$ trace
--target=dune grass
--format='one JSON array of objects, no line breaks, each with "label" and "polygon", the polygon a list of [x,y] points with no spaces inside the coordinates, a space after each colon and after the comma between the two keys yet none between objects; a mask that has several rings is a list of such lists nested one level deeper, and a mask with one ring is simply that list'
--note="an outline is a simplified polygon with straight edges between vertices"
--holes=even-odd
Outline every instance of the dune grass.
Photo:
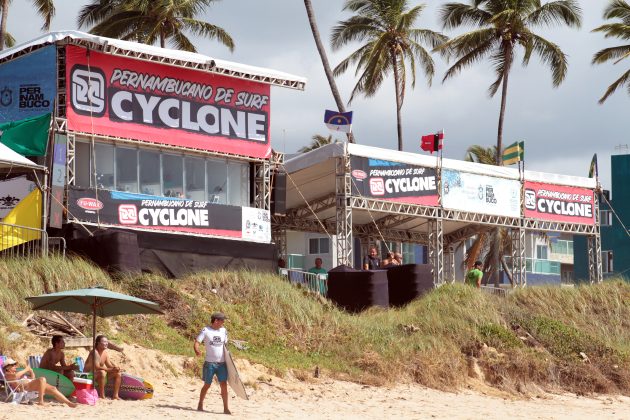
[{"label": "dune grass", "polygon": [[[0,260],[0,319],[5,325],[19,323],[29,312],[24,296],[99,284],[112,289],[158,302],[166,312],[165,316],[123,316],[101,325],[117,340],[131,342],[173,354],[192,355],[192,340],[206,323],[211,312],[219,310],[228,314],[229,338],[246,341],[246,350],[233,350],[239,356],[265,365],[280,374],[292,369],[304,376],[317,366],[331,376],[371,384],[387,384],[399,381],[412,381],[438,389],[454,389],[464,386],[473,375],[493,386],[513,392],[523,391],[531,384],[581,393],[600,392],[630,393],[630,285],[622,281],[610,281],[600,285],[573,288],[535,287],[517,291],[506,298],[486,294],[462,285],[443,286],[402,308],[388,310],[373,308],[360,314],[349,314],[274,275],[247,271],[200,273],[178,280],[171,280],[153,275],[112,279],[89,263],[76,259]],[[0,339],[0,350],[11,343]]]}]

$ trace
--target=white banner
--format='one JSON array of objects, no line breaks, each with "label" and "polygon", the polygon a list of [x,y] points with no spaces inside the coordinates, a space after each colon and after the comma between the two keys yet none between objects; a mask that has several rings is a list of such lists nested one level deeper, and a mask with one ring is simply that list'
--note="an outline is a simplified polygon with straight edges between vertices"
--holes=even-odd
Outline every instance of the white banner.
[{"label": "white banner", "polygon": [[242,239],[251,241],[267,243],[271,242],[270,212],[267,210],[256,208],[242,207]]},{"label": "white banner", "polygon": [[25,176],[3,181],[0,181],[0,220],[4,218],[18,203],[20,201],[36,188],[35,183],[27,180]]},{"label": "white banner", "polygon": [[514,217],[520,217],[520,181],[466,173],[448,169],[443,169],[442,174],[442,204],[443,208],[494,215]]}]

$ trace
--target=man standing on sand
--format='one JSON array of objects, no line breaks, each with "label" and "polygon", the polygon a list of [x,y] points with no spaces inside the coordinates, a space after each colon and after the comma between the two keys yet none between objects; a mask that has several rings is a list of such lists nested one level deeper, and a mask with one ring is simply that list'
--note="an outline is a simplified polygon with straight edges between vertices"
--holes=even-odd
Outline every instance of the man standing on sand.
[{"label": "man standing on sand", "polygon": [[63,350],[65,347],[65,341],[61,335],[54,335],[51,340],[52,348],[47,350],[42,357],[39,368],[51,370],[64,375],[71,380],[74,378],[74,372],[77,368],[76,364],[67,365],[65,361],[65,356]]},{"label": "man standing on sand", "polygon": [[226,318],[224,314],[220,312],[211,314],[210,327],[204,327],[194,342],[194,350],[197,357],[202,354],[199,348],[199,344],[203,342],[205,346],[206,353],[202,371],[202,377],[204,384],[200,392],[199,400],[197,410],[203,412],[203,404],[206,394],[212,383],[213,377],[216,375],[219,382],[224,409],[224,414],[232,414],[228,408],[228,403],[227,384],[228,374],[225,359],[224,347],[227,343],[228,339],[226,330],[223,326]]},{"label": "man standing on sand", "polygon": [[90,352],[84,367],[84,372],[91,372],[93,369],[93,362],[96,381],[98,385],[98,393],[100,398],[105,398],[104,391],[106,383],[113,380],[114,384],[112,399],[116,400],[119,399],[119,392],[122,380],[121,369],[113,365],[109,358],[109,354],[107,350],[109,342],[105,336],[99,334],[95,341],[95,351]]},{"label": "man standing on sand", "polygon": [[481,270],[483,265],[481,261],[476,261],[473,267],[466,275],[465,283],[472,286],[479,288],[481,287],[481,282],[483,275],[483,271]]}]

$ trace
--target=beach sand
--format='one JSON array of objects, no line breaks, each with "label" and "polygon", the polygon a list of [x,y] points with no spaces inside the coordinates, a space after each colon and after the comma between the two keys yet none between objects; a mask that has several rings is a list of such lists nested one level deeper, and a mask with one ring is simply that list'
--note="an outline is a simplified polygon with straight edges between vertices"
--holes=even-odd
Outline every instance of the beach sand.
[{"label": "beach sand", "polygon": [[[318,378],[307,377],[300,380],[289,374],[281,378],[273,375],[262,366],[236,359],[242,380],[248,385],[249,400],[242,400],[230,393],[230,406],[233,418],[244,419],[379,419],[395,417],[406,419],[468,419],[491,418],[532,419],[626,419],[630,417],[630,398],[621,396],[599,396],[581,397],[569,394],[558,395],[541,392],[532,398],[516,397],[481,384],[456,393],[443,392],[411,384],[388,387],[367,386],[327,378],[325,372]],[[205,402],[205,413],[196,411],[199,390],[203,382],[199,379],[175,374],[186,364],[191,364],[192,358],[169,356],[154,351],[126,345],[124,356],[113,352],[112,357],[129,372],[142,376],[155,386],[155,398],[139,401],[123,401],[101,400],[94,407],[81,405],[75,410],[52,401],[45,406],[0,404],[0,419],[70,418],[91,419],[192,419],[212,417],[224,418],[218,385],[212,384]]]}]

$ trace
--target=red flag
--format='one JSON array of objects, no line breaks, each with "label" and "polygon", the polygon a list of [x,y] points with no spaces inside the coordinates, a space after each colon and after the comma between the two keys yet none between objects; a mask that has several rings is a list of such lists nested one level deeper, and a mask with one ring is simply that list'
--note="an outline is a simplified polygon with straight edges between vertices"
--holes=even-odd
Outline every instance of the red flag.
[{"label": "red flag", "polygon": [[443,147],[443,141],[444,135],[443,130],[439,132],[434,134],[426,135],[421,137],[421,150],[428,151],[432,153],[442,149]]}]

